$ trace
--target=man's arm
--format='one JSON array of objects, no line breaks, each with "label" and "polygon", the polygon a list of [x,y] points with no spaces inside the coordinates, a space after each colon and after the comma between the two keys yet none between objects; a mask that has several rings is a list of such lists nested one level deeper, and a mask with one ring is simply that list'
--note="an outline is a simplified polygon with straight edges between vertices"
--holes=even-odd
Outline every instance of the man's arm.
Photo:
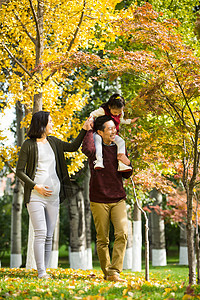
[{"label": "man's arm", "polygon": [[82,147],[82,152],[88,157],[92,157],[90,156],[95,155],[96,152],[94,143],[93,132],[92,130],[91,130],[87,132],[83,140]]}]

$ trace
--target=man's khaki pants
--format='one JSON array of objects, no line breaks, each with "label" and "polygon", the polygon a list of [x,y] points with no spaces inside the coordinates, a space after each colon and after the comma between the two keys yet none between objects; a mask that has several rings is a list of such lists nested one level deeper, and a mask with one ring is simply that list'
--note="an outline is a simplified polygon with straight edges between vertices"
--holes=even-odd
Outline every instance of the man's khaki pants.
[{"label": "man's khaki pants", "polygon": [[[90,205],[92,213],[97,234],[97,251],[100,263],[101,268],[105,276],[118,274],[122,271],[123,265],[123,261],[126,247],[127,239],[127,216],[126,205],[124,200],[120,200],[119,202],[106,204],[104,203],[99,203],[91,202]],[[110,261],[109,248],[109,238],[110,220],[114,227],[114,234],[115,238],[112,255],[112,262]]]}]

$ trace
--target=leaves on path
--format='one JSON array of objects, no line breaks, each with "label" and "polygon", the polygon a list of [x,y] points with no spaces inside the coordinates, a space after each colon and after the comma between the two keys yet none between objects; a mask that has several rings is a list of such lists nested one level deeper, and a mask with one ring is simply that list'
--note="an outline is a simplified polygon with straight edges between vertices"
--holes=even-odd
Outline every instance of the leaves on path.
[{"label": "leaves on path", "polygon": [[0,299],[10,298],[14,299],[30,299],[34,300],[45,299],[76,299],[93,300],[116,299],[164,299],[168,300],[173,299],[200,299],[200,290],[199,286],[188,286],[183,282],[182,278],[178,278],[178,281],[173,281],[169,272],[166,272],[165,276],[162,276],[162,280],[159,280],[160,276],[158,273],[150,274],[151,280],[148,282],[145,281],[143,273],[122,272],[122,276],[126,281],[125,283],[104,281],[102,272],[98,270],[82,270],[64,269],[60,268],[56,269],[49,269],[48,271],[52,276],[54,278],[48,280],[38,279],[36,270],[0,268]]}]

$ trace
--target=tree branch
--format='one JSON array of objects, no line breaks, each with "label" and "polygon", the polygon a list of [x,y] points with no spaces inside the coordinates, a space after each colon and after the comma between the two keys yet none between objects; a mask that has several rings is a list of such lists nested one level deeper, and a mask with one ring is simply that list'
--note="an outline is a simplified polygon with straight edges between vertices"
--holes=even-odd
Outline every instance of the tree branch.
[{"label": "tree branch", "polygon": [[[0,155],[1,158],[8,167],[12,173],[13,172],[16,176],[16,172],[15,168],[13,168],[10,164],[3,156],[4,155]],[[18,177],[19,182],[23,185],[21,186],[24,186],[24,182],[19,178]]]},{"label": "tree branch", "polygon": [[83,7],[83,8],[79,22],[74,34],[74,35],[68,47],[67,52],[69,52],[71,50],[72,46],[73,45],[76,38],[78,34],[78,32],[82,23],[84,15],[85,8],[86,4],[86,0],[84,0]]},{"label": "tree branch", "polygon": [[30,5],[33,15],[36,27],[36,30],[38,38],[39,45],[40,47],[40,34],[38,21],[37,16],[35,10],[33,6],[32,0],[29,0]]},{"label": "tree branch", "polygon": [[12,172],[15,174],[16,174],[16,171],[4,157],[2,154],[0,156],[1,158],[11,171]]},{"label": "tree branch", "polygon": [[176,107],[170,100],[168,96],[164,93],[163,89],[161,87],[160,91],[161,89],[161,92],[166,99],[167,99],[167,103],[173,108],[175,112],[183,123],[183,124],[186,128],[186,124],[184,120]]},{"label": "tree branch", "polygon": [[195,136],[194,153],[193,170],[193,172],[189,185],[191,188],[193,187],[198,173],[199,162],[200,158],[200,153],[198,151],[198,146],[199,132],[199,128],[197,127],[195,132]]},{"label": "tree branch", "polygon": [[[76,29],[72,39],[67,49],[67,51],[68,53],[71,49],[77,36],[81,25],[83,21],[84,14],[86,5],[86,0],[84,0],[83,5],[83,7],[79,22]],[[52,77],[57,71],[58,70],[54,70],[51,74],[46,77],[45,80],[47,82],[51,76]]]},{"label": "tree branch", "polygon": [[[183,115],[183,112],[181,116],[181,112],[180,114],[179,112],[175,105],[171,102],[169,98],[164,92],[164,90],[163,92],[161,88],[161,91],[164,96],[167,100],[167,104],[168,103],[170,107],[172,107],[175,112],[178,116],[179,118],[182,122],[187,131],[188,131],[188,128],[185,122]],[[195,144],[195,142],[192,136],[190,136],[192,143]]]},{"label": "tree branch", "polygon": [[27,70],[24,66],[11,52],[3,42],[1,42],[1,44],[7,53],[9,54],[13,61],[17,63],[24,71],[26,73],[32,78],[33,75]]},{"label": "tree branch", "polygon": [[26,27],[23,23],[18,15],[14,12],[14,14],[16,18],[20,23],[24,30],[27,35],[34,44],[35,46],[36,42],[36,39],[32,37],[32,36],[28,31]]},{"label": "tree branch", "polygon": [[194,125],[197,126],[195,118],[193,113],[189,105],[183,89],[181,84],[180,83],[179,79],[176,72],[170,59],[169,56],[168,52],[166,52],[166,55],[171,66],[177,82],[180,89],[182,93],[184,99],[189,110],[191,115],[194,122]]}]

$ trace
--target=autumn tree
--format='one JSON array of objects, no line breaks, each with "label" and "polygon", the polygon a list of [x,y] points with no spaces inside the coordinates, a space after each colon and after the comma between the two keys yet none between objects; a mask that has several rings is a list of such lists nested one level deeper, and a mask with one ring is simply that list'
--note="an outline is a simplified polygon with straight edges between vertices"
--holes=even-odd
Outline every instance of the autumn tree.
[{"label": "autumn tree", "polygon": [[[196,283],[195,260],[195,254],[193,241],[194,231],[192,216],[193,212],[193,204],[194,190],[198,183],[199,161],[200,157],[199,148],[200,117],[199,110],[199,84],[200,78],[199,73],[200,61],[192,49],[184,44],[179,28],[180,24],[177,20],[164,18],[161,13],[154,11],[151,5],[147,3],[141,7],[130,6],[127,10],[120,11],[109,25],[108,30],[112,31],[116,39],[121,41],[121,45],[105,51],[103,58],[85,53],[80,53],[73,58],[80,64],[86,64],[99,69],[100,78],[107,76],[112,80],[121,77],[124,85],[123,91],[127,91],[130,101],[127,108],[130,117],[140,116],[140,122],[134,135],[128,134],[129,140],[127,140],[134,153],[140,156],[141,165],[136,163],[135,173],[141,180],[141,169],[150,174],[157,186],[156,176],[176,172],[175,163],[182,161],[182,180],[187,196],[187,233],[188,245],[189,283]],[[138,78],[137,92],[133,89],[128,90],[130,78]],[[69,64],[69,58],[66,58],[62,65],[58,62],[54,62],[54,67],[58,69]],[[167,181],[164,175],[161,179]],[[171,184],[171,191],[174,189]]]},{"label": "autumn tree", "polygon": [[[112,76],[121,76],[124,74],[133,74],[143,78],[143,82],[136,98],[129,103],[133,108],[138,107],[143,113],[146,111],[150,121],[153,115],[161,116],[157,119],[161,121],[166,125],[160,129],[158,125],[151,131],[162,132],[166,133],[163,135],[153,135],[154,140],[153,145],[157,144],[156,150],[158,150],[172,161],[175,160],[182,160],[183,176],[182,180],[187,194],[187,225],[189,269],[189,279],[190,283],[195,283],[196,277],[195,266],[194,247],[193,243],[194,229],[192,219],[192,213],[194,190],[198,183],[197,179],[200,155],[199,150],[199,133],[200,129],[199,100],[199,67],[200,61],[194,54],[192,50],[183,44],[180,34],[175,30],[179,23],[175,20],[163,20],[161,15],[153,10],[149,4],[135,10],[130,11],[130,15],[119,22],[115,21],[114,24],[121,36],[129,40],[130,45],[137,45],[140,49],[136,51],[125,51],[122,47],[109,52],[114,57],[110,62],[108,73]],[[169,137],[165,141],[163,138]],[[143,130],[140,134],[144,134]]]},{"label": "autumn tree", "polygon": [[[58,137],[67,140],[69,140],[76,136],[81,127],[80,122],[73,112],[81,110],[87,101],[87,85],[83,68],[77,68],[76,62],[65,69],[65,74],[62,76],[64,72],[41,67],[48,62],[59,58],[64,55],[69,56],[80,49],[95,47],[100,44],[97,38],[95,40],[95,27],[98,22],[100,27],[105,28],[105,17],[111,15],[117,1],[82,1],[78,3],[72,0],[71,2],[55,1],[29,0],[30,1],[1,1],[0,18],[1,27],[0,46],[0,63],[1,69],[0,80],[8,85],[8,94],[1,93],[1,99],[6,102],[8,107],[14,105],[19,101],[25,108],[25,118],[21,125],[27,127],[31,118],[31,114],[41,109],[50,111],[55,125],[54,134]],[[67,154],[66,156],[69,162],[69,172],[72,174],[82,166],[83,156],[80,151],[79,154]],[[3,147],[1,153],[4,160],[8,161],[8,154]],[[73,80],[69,77],[74,76]],[[6,69],[6,73],[2,71]],[[16,154],[15,150],[12,154]]]}]

